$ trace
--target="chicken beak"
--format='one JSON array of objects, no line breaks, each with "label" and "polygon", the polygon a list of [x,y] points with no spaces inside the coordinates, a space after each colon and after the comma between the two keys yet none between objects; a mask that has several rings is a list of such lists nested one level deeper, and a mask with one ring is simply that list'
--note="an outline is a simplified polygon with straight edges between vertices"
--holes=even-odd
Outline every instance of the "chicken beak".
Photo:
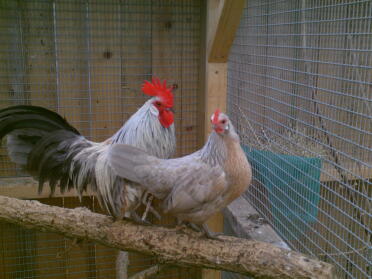
[{"label": "chicken beak", "polygon": [[164,110],[170,111],[174,113],[175,113],[175,110],[172,108],[167,108]]},{"label": "chicken beak", "polygon": [[212,122],[212,128],[216,133],[221,134],[224,130],[220,125],[216,124],[213,124]]}]

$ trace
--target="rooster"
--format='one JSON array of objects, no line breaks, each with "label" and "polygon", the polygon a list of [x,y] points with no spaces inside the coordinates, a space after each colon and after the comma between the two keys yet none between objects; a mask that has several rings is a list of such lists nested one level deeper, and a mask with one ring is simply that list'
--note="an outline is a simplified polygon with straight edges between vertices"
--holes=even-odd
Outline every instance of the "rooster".
[{"label": "rooster", "polygon": [[251,167],[240,145],[239,137],[227,115],[216,110],[211,119],[213,130],[203,148],[189,155],[174,159],[159,159],[138,148],[123,144],[112,145],[108,154],[108,163],[119,176],[138,183],[158,199],[162,200],[162,206],[165,212],[175,216],[179,220],[195,226],[210,238],[214,238],[217,236],[209,231],[206,221],[215,213],[221,210],[242,194],[250,184],[252,175]]},{"label": "rooster", "polygon": [[153,79],[151,83],[146,80],[142,87],[143,93],[152,96],[114,135],[105,141],[97,143],[88,140],[83,136],[63,118],[56,113],[41,107],[23,105],[10,107],[0,110],[0,139],[7,135],[7,150],[12,161],[22,167],[39,181],[39,194],[42,190],[45,182],[49,182],[52,195],[58,185],[62,193],[75,187],[80,197],[89,185],[96,194],[101,205],[115,218],[130,217],[139,222],[144,221],[136,214],[135,210],[142,201],[143,189],[135,186],[129,181],[117,176],[108,165],[107,157],[110,145],[119,143],[131,145],[142,149],[154,156],[162,158],[168,158],[174,153],[176,144],[173,109],[173,97],[172,88],[167,88],[166,81],[161,83],[159,79]]}]

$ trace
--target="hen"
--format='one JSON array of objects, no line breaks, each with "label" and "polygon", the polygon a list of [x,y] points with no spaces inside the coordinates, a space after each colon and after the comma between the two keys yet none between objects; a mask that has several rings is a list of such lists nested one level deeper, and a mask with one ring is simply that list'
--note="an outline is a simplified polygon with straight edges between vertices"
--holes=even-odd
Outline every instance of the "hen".
[{"label": "hen", "polygon": [[149,155],[144,150],[121,144],[112,145],[108,153],[108,162],[117,175],[138,183],[157,198],[161,200],[164,211],[176,217],[181,221],[189,222],[205,232],[208,237],[214,237],[207,227],[206,222],[212,215],[225,207],[243,193],[250,184],[252,172],[251,167],[240,145],[239,137],[227,115],[216,110],[211,119],[213,130],[203,148],[189,155],[174,159],[162,159]]}]

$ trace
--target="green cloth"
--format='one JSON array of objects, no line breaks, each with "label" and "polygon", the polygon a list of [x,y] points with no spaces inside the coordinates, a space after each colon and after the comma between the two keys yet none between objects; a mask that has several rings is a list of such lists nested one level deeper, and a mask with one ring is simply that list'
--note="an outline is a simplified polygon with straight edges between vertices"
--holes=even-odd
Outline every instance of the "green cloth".
[{"label": "green cloth", "polygon": [[244,149],[253,168],[254,177],[263,184],[267,190],[273,219],[274,229],[283,237],[288,240],[295,239],[299,239],[309,228],[313,223],[317,222],[318,205],[320,198],[320,182],[321,162],[320,158],[305,157],[279,154],[268,151],[258,150],[243,146]]}]

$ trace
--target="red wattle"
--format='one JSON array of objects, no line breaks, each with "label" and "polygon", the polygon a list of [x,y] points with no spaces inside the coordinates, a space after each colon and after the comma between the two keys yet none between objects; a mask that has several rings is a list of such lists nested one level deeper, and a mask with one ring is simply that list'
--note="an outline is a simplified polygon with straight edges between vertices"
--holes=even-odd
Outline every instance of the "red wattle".
[{"label": "red wattle", "polygon": [[214,130],[218,133],[222,133],[224,130],[224,129],[220,127],[216,127]]},{"label": "red wattle", "polygon": [[159,113],[159,120],[162,125],[164,128],[168,128],[169,126],[173,124],[174,120],[174,115],[172,111],[164,110]]}]

